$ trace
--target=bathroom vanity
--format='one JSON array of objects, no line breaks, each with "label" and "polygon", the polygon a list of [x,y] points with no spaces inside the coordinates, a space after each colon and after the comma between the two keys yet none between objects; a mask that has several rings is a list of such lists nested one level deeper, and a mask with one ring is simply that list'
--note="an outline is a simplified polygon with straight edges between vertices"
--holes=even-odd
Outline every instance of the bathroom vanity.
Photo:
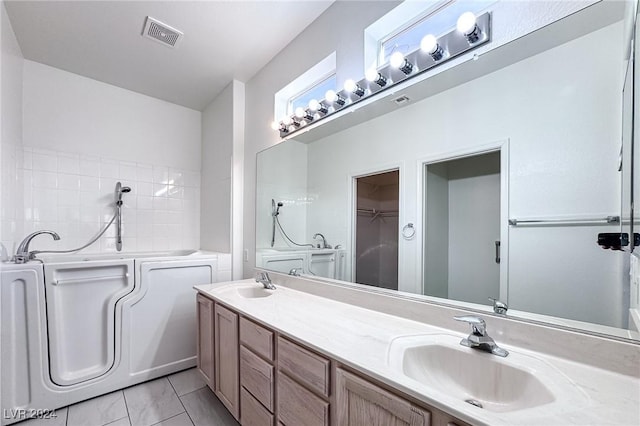
[{"label": "bathroom vanity", "polygon": [[[640,346],[561,330],[554,330],[501,318],[487,317],[488,331],[510,354],[504,358],[459,345],[468,332],[467,326],[452,320],[461,311],[362,290],[321,284],[308,279],[279,275],[275,282],[277,290],[266,290],[252,280],[197,286],[198,324],[198,367],[209,386],[242,425],[370,425],[563,424],[638,424],[640,420],[637,404],[640,399]],[[365,309],[386,305],[384,312]]]}]

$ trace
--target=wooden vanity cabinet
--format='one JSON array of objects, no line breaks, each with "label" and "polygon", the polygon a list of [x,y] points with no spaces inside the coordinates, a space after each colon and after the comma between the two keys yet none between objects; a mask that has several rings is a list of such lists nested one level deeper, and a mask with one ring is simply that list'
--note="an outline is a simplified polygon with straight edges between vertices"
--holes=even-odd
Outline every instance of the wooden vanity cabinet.
[{"label": "wooden vanity cabinet", "polygon": [[279,335],[277,348],[278,382],[277,386],[278,402],[278,419],[283,425],[330,426],[330,383],[331,361],[325,357],[309,350]]},{"label": "wooden vanity cabinet", "polygon": [[336,385],[337,426],[384,426],[388,425],[431,426],[431,413],[424,409],[413,404],[401,397],[393,394],[364,379],[342,369],[338,368],[336,372],[337,387]]},{"label": "wooden vanity cabinet", "polygon": [[207,385],[213,390],[214,384],[214,332],[213,328],[214,310],[214,302],[198,293],[197,298],[197,318],[198,322],[197,339],[197,367],[204,379]]},{"label": "wooden vanity cabinet", "polygon": [[241,316],[240,321],[240,370],[241,400],[240,421],[243,426],[274,426],[275,394],[274,384],[275,380],[274,353],[274,332]]},{"label": "wooden vanity cabinet", "polygon": [[235,418],[244,426],[468,426],[467,424],[441,411],[426,406],[398,393],[388,386],[380,384],[333,361],[264,326],[242,316],[225,306],[199,294],[197,298],[198,314],[198,368],[210,387]]},{"label": "wooden vanity cabinet", "polygon": [[240,417],[239,366],[238,323],[238,314],[215,302],[214,313],[214,386],[213,391],[220,400],[227,408],[237,421]]}]

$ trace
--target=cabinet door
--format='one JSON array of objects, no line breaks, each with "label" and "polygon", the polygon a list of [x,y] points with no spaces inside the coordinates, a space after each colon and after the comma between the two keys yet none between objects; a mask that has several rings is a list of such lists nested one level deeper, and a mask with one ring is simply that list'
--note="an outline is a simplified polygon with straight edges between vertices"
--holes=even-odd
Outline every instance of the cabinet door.
[{"label": "cabinet door", "polygon": [[213,389],[214,385],[214,335],[213,331],[214,319],[214,302],[206,297],[199,294],[197,296],[197,312],[198,324],[197,347],[197,366],[200,372],[203,376],[208,386]]},{"label": "cabinet door", "polygon": [[337,426],[430,426],[430,416],[429,412],[414,405],[408,401],[381,388],[363,379],[341,369],[337,369],[336,373],[337,387]]},{"label": "cabinet door", "polygon": [[239,346],[238,333],[238,315],[222,306],[216,303],[215,305],[214,328],[214,353],[215,369],[214,392],[235,418],[239,420],[239,359],[238,354]]}]

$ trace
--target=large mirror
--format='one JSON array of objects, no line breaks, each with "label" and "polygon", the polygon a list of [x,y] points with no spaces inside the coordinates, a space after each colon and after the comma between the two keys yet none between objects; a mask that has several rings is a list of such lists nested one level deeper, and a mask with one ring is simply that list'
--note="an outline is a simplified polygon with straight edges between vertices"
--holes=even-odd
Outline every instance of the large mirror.
[{"label": "large mirror", "polygon": [[[632,232],[631,207],[632,191],[633,61],[629,61],[628,3],[612,1],[598,3],[465,64],[472,70],[467,79],[444,88],[423,99],[412,98],[411,89],[396,95],[408,95],[409,104],[380,116],[362,118],[360,123],[321,137],[312,137],[322,126],[263,151],[258,155],[256,265],[270,270],[362,284],[417,294],[436,303],[456,304],[492,313],[492,297],[509,305],[508,315],[637,340],[637,326],[630,318],[629,258],[633,243],[618,250],[604,249],[597,244],[598,234]],[[487,71],[474,74],[473,67],[484,67]]]}]

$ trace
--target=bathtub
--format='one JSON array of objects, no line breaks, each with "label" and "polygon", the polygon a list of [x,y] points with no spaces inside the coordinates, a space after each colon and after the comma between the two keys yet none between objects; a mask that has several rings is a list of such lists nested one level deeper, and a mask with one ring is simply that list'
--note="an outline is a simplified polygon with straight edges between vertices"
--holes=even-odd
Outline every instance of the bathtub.
[{"label": "bathtub", "polygon": [[[192,287],[196,285],[231,280],[231,259],[229,254],[189,250],[169,252],[52,255],[21,265],[2,263],[2,376],[2,413],[21,413],[39,409],[54,409],[191,367],[196,365],[196,305]],[[2,425],[22,420],[19,415],[8,419],[3,416]]]}]

